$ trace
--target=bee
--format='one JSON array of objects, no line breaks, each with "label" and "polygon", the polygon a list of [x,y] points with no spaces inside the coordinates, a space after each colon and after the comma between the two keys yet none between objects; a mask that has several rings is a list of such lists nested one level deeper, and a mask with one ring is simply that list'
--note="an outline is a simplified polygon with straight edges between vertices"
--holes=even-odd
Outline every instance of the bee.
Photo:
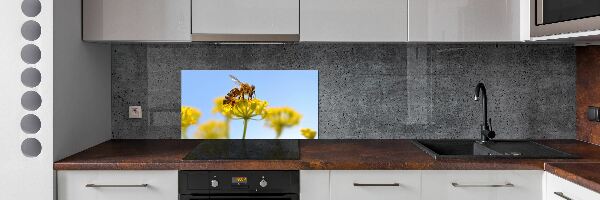
[{"label": "bee", "polygon": [[233,88],[225,97],[223,101],[223,104],[231,104],[233,106],[235,105],[236,101],[238,98],[240,94],[240,90],[237,88]]},{"label": "bee", "polygon": [[239,85],[239,90],[241,99],[245,99],[246,95],[248,98],[249,99],[253,99],[255,95],[255,86],[250,84],[241,82],[241,81],[234,76],[233,75],[229,75],[232,80],[233,81]]},{"label": "bee", "polygon": [[255,86],[250,84],[241,82],[241,81],[234,76],[233,75],[229,75],[232,80],[233,81],[239,85],[239,87],[236,87],[230,90],[225,97],[223,101],[223,104],[229,104],[233,106],[234,106],[237,100],[241,100],[246,98],[247,97],[249,99],[253,99],[255,95]]}]

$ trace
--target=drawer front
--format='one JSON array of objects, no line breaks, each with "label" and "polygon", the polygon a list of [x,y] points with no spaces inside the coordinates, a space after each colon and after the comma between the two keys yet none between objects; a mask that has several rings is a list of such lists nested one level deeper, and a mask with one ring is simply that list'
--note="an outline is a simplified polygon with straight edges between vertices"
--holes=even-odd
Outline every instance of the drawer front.
[{"label": "drawer front", "polygon": [[600,193],[597,193],[581,186],[549,173],[546,173],[546,185],[545,194],[546,200],[569,200],[567,199],[576,200],[600,200]]},{"label": "drawer front", "polygon": [[500,170],[473,170],[471,171],[447,170],[439,171],[423,171],[422,180],[422,192],[423,200],[513,200],[517,199],[538,200],[542,200],[542,183],[543,171],[525,170],[512,170],[508,171]]},{"label": "drawer front", "polygon": [[330,170],[300,170],[300,200],[329,200],[330,196],[330,188],[328,187],[330,184]]},{"label": "drawer front", "polygon": [[[67,170],[57,172],[57,190],[58,200],[129,200],[133,199],[156,200],[178,200],[178,182],[177,171],[131,171],[123,170],[107,171]],[[147,184],[144,188],[143,184]]]},{"label": "drawer front", "polygon": [[367,199],[380,200],[416,200],[420,199],[420,171],[359,171],[355,170],[349,171],[343,171],[331,171],[330,187],[331,189],[331,200],[363,200]]}]

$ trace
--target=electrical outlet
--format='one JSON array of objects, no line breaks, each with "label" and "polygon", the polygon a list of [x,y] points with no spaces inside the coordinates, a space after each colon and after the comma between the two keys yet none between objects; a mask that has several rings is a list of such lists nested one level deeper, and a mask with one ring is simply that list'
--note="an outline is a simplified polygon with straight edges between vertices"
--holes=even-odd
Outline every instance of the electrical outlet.
[{"label": "electrical outlet", "polygon": [[136,119],[142,118],[142,110],[141,106],[129,106],[129,118]]}]

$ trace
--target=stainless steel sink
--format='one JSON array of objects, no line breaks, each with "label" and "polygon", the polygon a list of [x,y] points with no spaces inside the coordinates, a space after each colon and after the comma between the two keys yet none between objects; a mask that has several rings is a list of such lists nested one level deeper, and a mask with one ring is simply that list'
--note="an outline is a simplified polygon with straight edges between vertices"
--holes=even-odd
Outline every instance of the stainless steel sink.
[{"label": "stainless steel sink", "polygon": [[414,140],[411,142],[436,159],[454,159],[458,158],[463,159],[481,159],[498,158],[531,159],[564,159],[577,158],[577,157],[568,153],[561,151],[552,148],[532,141],[522,140],[496,140],[483,143],[473,140]]}]

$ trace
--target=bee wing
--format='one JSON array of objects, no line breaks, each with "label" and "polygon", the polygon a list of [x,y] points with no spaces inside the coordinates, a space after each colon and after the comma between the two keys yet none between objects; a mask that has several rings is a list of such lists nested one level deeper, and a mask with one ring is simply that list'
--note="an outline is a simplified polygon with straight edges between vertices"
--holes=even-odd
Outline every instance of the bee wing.
[{"label": "bee wing", "polygon": [[242,82],[234,76],[233,75],[229,75],[229,76],[233,82],[234,82],[240,85],[242,84]]}]

